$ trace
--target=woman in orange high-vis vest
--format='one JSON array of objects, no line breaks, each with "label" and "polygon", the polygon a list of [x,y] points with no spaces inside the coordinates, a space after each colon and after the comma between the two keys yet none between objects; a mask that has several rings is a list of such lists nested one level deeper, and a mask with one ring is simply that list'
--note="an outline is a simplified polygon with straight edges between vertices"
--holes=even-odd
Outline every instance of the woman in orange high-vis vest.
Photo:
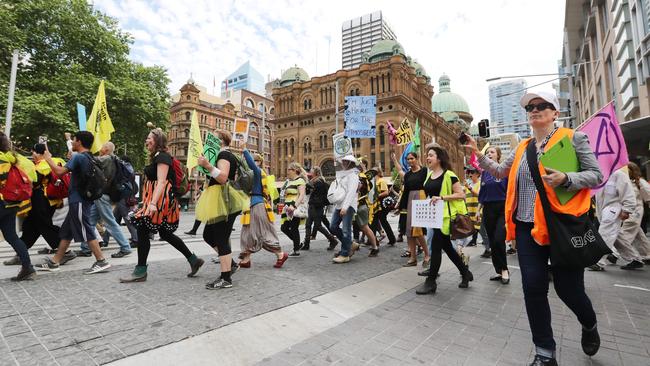
[{"label": "woman in orange high-vis vest", "polygon": [[[536,143],[539,158],[542,153],[567,135],[572,140],[580,165],[580,171],[567,173],[546,169],[540,164],[539,169],[552,209],[557,212],[579,216],[587,212],[590,206],[590,188],[598,185],[603,180],[598,163],[591,149],[586,134],[565,128],[556,128],[554,122],[559,115],[559,103],[555,93],[550,92],[526,93],[520,100],[521,106],[526,109],[534,137],[522,141],[506,160],[500,164],[483,156],[478,149],[475,140],[470,137],[466,147],[478,156],[480,166],[496,178],[508,178],[508,183],[505,208],[506,240],[516,240],[519,264],[521,271],[525,303],[537,356],[529,366],[557,366],[555,355],[556,346],[551,326],[551,313],[548,300],[548,261],[550,257],[549,237],[543,210],[526,160],[526,146],[530,143]],[[584,287],[584,271],[552,267],[553,282],[557,295],[576,315],[582,326],[582,349],[588,355],[593,355],[599,350],[600,340],[596,324],[596,315]],[[559,202],[554,190],[558,185],[578,193],[564,205]]]}]

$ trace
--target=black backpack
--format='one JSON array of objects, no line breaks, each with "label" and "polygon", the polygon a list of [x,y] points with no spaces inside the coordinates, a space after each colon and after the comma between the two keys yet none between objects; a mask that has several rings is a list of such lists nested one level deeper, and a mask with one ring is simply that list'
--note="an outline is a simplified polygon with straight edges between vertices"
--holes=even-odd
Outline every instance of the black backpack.
[{"label": "black backpack", "polygon": [[82,171],[81,178],[78,186],[80,195],[84,200],[93,201],[100,198],[103,194],[108,181],[103,172],[100,161],[88,152],[84,152],[83,154],[89,160],[88,168]]},{"label": "black backpack", "polygon": [[135,188],[135,173],[132,165],[112,155],[111,159],[115,167],[115,173],[112,179],[112,181],[106,193],[108,194],[112,202],[119,202],[122,198],[127,198],[133,195]]}]

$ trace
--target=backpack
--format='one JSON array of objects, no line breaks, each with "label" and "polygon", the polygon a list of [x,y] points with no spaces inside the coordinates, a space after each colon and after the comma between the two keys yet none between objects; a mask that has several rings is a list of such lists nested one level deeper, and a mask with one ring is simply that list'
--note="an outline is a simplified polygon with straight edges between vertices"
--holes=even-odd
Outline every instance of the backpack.
[{"label": "backpack", "polygon": [[48,199],[56,200],[61,199],[67,198],[69,194],[70,178],[70,174],[69,172],[61,176],[57,176],[54,172],[50,172],[49,181],[45,188],[45,192]]},{"label": "backpack", "polygon": [[248,165],[243,163],[242,158],[234,154],[237,161],[237,173],[233,185],[234,189],[240,190],[250,195],[252,192],[253,186],[254,174],[252,170]]},{"label": "backpack", "polygon": [[0,188],[0,194],[2,195],[2,199],[6,202],[21,202],[30,199],[32,194],[32,183],[28,176],[24,172],[14,165],[12,165],[8,172],[5,183]]},{"label": "backpack", "polygon": [[132,165],[112,155],[111,159],[115,166],[115,173],[110,186],[107,192],[112,202],[119,202],[121,199],[129,197],[134,193],[135,188],[134,181],[135,173]]},{"label": "backpack", "polygon": [[172,168],[174,172],[175,178],[174,182],[173,187],[174,194],[178,197],[182,196],[189,191],[189,176],[187,168],[180,161],[174,157],[172,157]]},{"label": "backpack", "polygon": [[78,186],[79,192],[83,200],[92,201],[99,199],[103,194],[108,181],[103,172],[100,161],[88,152],[84,152],[83,154],[88,159],[89,163],[87,169],[83,170],[80,179]]}]

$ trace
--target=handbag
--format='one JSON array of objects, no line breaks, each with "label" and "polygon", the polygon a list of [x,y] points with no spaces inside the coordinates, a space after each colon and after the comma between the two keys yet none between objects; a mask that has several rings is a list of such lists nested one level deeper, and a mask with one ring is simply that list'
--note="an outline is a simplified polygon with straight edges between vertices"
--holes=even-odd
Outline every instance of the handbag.
[{"label": "handbag", "polygon": [[450,225],[450,234],[451,240],[463,239],[473,235],[475,231],[474,224],[468,214],[463,214],[457,213],[455,217],[451,219],[450,201],[447,201],[448,210],[451,222]]},{"label": "handbag", "polygon": [[605,255],[612,253],[598,232],[589,216],[589,212],[577,216],[555,212],[551,208],[540,173],[537,160],[537,149],[534,143],[529,143],[526,150],[526,156],[531,175],[538,191],[547,225],[550,243],[550,259],[552,267],[581,270],[596,263]]},{"label": "handbag", "polygon": [[300,218],[307,218],[308,214],[308,203],[306,201],[297,206],[295,210],[293,212],[293,217]]},{"label": "handbag", "polygon": [[327,198],[330,204],[336,205],[337,204],[341,202],[345,199],[345,195],[346,193],[344,187],[341,187],[340,184],[339,180],[335,180],[330,186],[328,189]]}]

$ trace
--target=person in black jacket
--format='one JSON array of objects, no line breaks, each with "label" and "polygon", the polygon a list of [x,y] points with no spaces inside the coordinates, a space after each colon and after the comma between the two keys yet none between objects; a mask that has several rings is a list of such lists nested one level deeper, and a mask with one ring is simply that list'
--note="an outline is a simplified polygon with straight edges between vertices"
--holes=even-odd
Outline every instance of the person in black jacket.
[{"label": "person in black jacket", "polygon": [[320,167],[312,167],[312,178],[308,183],[306,188],[309,195],[308,210],[308,215],[306,223],[306,231],[304,243],[302,250],[309,250],[312,230],[312,223],[313,225],[313,232],[320,231],[329,240],[330,244],[327,250],[333,250],[337,244],[337,240],[322,224],[324,216],[324,209],[329,203],[327,199],[327,196],[329,185],[322,176]]}]

